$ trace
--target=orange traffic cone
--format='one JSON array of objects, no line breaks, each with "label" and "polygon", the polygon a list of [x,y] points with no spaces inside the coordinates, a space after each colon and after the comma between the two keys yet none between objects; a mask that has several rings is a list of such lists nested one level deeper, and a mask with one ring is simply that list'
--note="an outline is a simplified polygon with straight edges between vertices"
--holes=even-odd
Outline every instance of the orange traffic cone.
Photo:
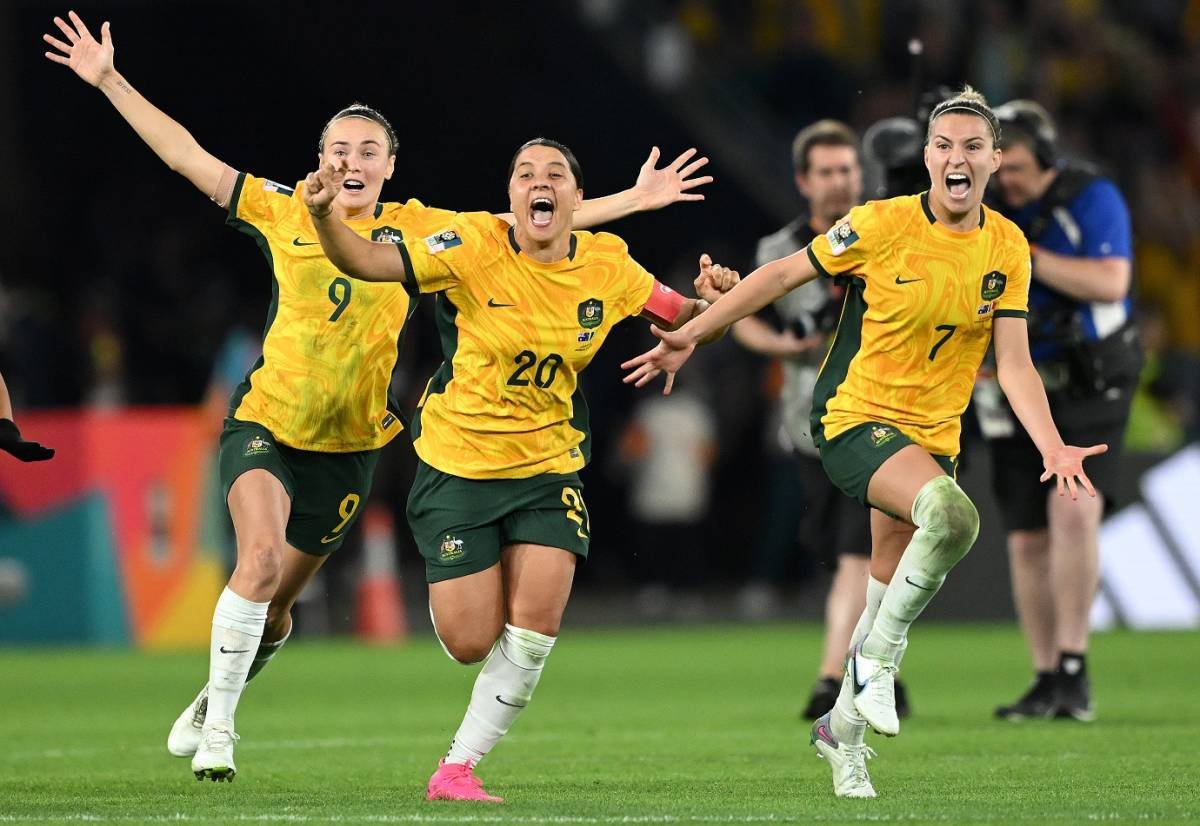
[{"label": "orange traffic cone", "polygon": [[373,643],[395,643],[408,637],[402,590],[400,584],[396,561],[395,525],[390,512],[382,506],[372,504],[364,515],[364,549],[362,575],[358,589],[356,632],[360,638]]}]

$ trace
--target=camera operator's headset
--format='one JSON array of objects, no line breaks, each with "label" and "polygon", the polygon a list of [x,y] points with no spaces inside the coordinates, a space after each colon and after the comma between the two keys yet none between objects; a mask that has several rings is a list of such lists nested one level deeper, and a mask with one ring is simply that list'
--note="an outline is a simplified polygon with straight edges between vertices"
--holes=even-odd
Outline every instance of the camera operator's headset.
[{"label": "camera operator's headset", "polygon": [[1031,138],[1033,154],[1042,169],[1050,169],[1058,163],[1057,131],[1047,111],[1039,104],[1031,100],[1015,99],[995,108],[994,113],[1003,129],[1011,128]]}]

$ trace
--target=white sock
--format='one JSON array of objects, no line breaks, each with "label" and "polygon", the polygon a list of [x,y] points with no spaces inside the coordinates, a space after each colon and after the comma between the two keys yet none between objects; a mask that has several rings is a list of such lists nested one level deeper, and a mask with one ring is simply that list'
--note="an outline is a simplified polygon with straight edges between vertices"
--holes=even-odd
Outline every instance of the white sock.
[{"label": "white sock", "polygon": [[[843,676],[842,685],[832,713],[830,722],[833,735],[838,741],[856,745],[864,742],[866,722],[857,711],[853,703],[854,692],[848,673]],[[887,588],[887,584],[869,576],[867,587],[865,608],[852,634],[850,652],[865,639],[874,623],[878,610]]]},{"label": "white sock", "polygon": [[260,643],[246,677],[246,682],[252,680],[274,657],[291,637],[291,628],[283,638],[271,643]]},{"label": "white sock", "polygon": [[254,602],[244,599],[226,587],[218,600],[214,614],[210,653],[209,697],[205,730],[220,722],[232,728],[235,709],[246,682],[246,678],[259,646],[265,624],[269,602]]},{"label": "white sock", "polygon": [[864,655],[895,663],[905,647],[908,630],[943,584],[947,574],[970,548],[978,534],[978,514],[968,497],[949,476],[939,476],[926,483],[917,494],[912,509],[913,521],[917,528],[884,595],[871,630],[860,646]]},{"label": "white sock", "polygon": [[545,661],[557,638],[506,624],[504,632],[476,679],[468,709],[445,758],[446,763],[477,764],[509,729],[523,708],[527,705],[540,678]]}]

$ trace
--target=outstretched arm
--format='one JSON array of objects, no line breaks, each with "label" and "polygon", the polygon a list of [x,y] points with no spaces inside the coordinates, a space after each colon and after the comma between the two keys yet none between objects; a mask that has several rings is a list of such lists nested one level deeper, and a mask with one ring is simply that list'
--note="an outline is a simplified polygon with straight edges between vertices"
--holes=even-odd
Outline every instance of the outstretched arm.
[{"label": "outstretched arm", "polygon": [[306,177],[303,196],[326,257],[342,272],[355,278],[368,281],[395,281],[406,282],[410,277],[401,245],[392,243],[374,242],[359,236],[332,212],[332,204],[344,181],[346,169],[344,160],[341,169],[328,164]]},{"label": "outstretched arm", "polygon": [[203,149],[187,130],[148,101],[123,78],[114,66],[114,48],[109,22],[104,22],[101,27],[101,40],[97,42],[79,15],[71,10],[69,23],[56,16],[53,21],[66,41],[49,34],[43,35],[44,41],[57,51],[46,51],[45,56],[52,61],[69,67],[84,81],[101,90],[120,114],[168,167],[184,176],[204,194],[223,207],[227,207],[236,179],[236,172]]},{"label": "outstretched arm", "polygon": [[1069,492],[1073,499],[1077,497],[1076,479],[1090,495],[1095,496],[1095,491],[1082,466],[1083,458],[1107,452],[1107,444],[1079,447],[1065,445],[1053,420],[1044,387],[1030,357],[1027,320],[1019,317],[998,317],[993,321],[993,335],[998,381],[1013,410],[1043,457],[1045,471],[1040,480],[1045,481],[1056,476],[1059,495]]}]

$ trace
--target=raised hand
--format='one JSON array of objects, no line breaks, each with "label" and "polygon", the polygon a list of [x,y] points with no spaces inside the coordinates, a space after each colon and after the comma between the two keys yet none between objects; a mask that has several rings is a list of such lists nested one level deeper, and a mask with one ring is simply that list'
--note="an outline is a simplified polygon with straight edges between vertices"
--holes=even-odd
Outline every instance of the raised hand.
[{"label": "raised hand", "polygon": [[687,360],[695,349],[695,342],[689,337],[679,331],[667,331],[652,325],[651,332],[660,339],[660,343],[653,349],[625,362],[621,365],[621,369],[632,371],[622,379],[624,383],[632,383],[637,387],[642,387],[663,372],[668,374],[662,395],[669,395],[673,386],[674,376]]},{"label": "raised hand", "polygon": [[724,266],[714,265],[710,256],[706,253],[699,258],[700,271],[694,282],[694,286],[697,296],[711,303],[716,301],[722,295],[730,290],[741,280],[738,272]]},{"label": "raised hand", "polygon": [[1095,489],[1083,470],[1082,464],[1085,457],[1103,454],[1108,450],[1107,443],[1084,448],[1072,446],[1064,446],[1043,456],[1045,471],[1040,478],[1043,483],[1056,476],[1057,491],[1060,496],[1068,492],[1072,499],[1078,499],[1078,489],[1076,479],[1089,495],[1096,497]]},{"label": "raised hand", "polygon": [[678,201],[704,201],[704,194],[688,192],[695,188],[714,181],[711,175],[695,178],[690,177],[708,163],[708,158],[704,157],[691,161],[698,151],[693,148],[686,150],[671,163],[662,169],[655,168],[660,156],[659,147],[653,147],[647,159],[640,169],[633,191],[637,192],[639,208],[644,211],[662,208]]},{"label": "raised hand", "polygon": [[344,160],[339,167],[335,167],[331,164],[325,164],[316,171],[311,173],[306,177],[303,198],[310,213],[315,217],[324,217],[330,213],[332,203],[342,188],[348,169]]},{"label": "raised hand", "polygon": [[98,87],[105,78],[114,72],[114,48],[110,31],[110,25],[106,20],[101,27],[101,42],[96,41],[82,20],[74,11],[69,11],[70,24],[57,16],[52,19],[65,38],[65,42],[49,34],[43,34],[43,40],[59,52],[46,51],[45,56],[52,61],[70,67],[78,76],[91,85]]}]

